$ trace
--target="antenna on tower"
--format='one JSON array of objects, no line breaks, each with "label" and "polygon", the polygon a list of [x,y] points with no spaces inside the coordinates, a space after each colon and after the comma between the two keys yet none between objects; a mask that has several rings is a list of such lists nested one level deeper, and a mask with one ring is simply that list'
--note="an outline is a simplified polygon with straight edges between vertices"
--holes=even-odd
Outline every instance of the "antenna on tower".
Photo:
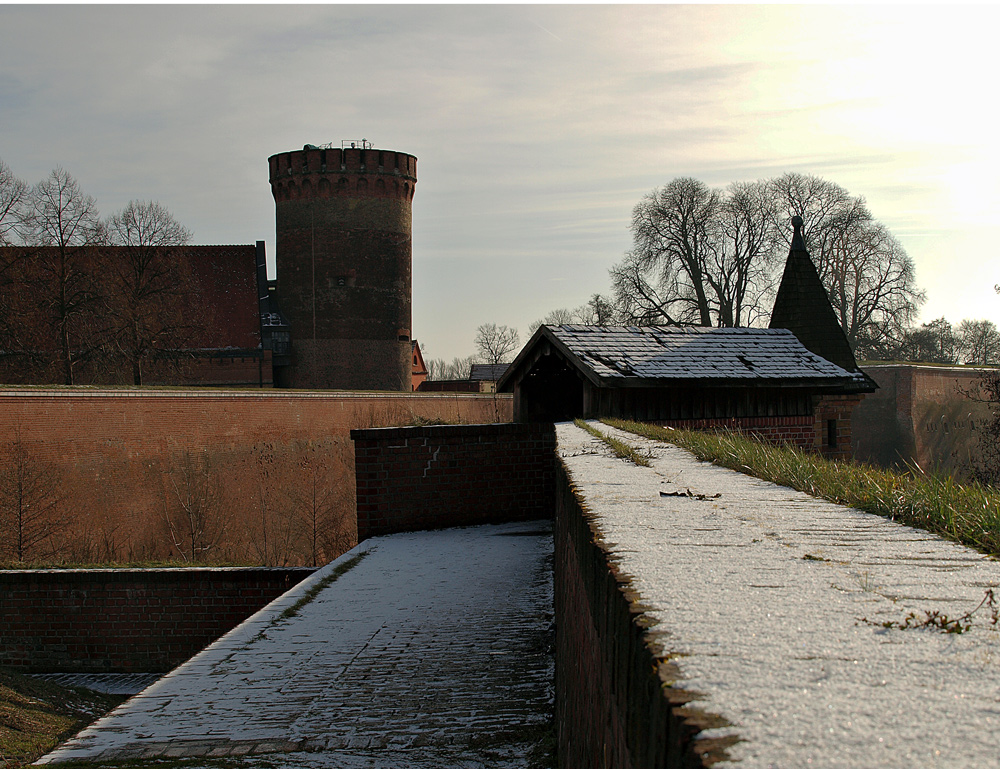
[{"label": "antenna on tower", "polygon": [[354,149],[359,148],[364,150],[373,148],[373,144],[366,139],[358,140],[342,140],[340,148],[345,149],[349,148]]}]

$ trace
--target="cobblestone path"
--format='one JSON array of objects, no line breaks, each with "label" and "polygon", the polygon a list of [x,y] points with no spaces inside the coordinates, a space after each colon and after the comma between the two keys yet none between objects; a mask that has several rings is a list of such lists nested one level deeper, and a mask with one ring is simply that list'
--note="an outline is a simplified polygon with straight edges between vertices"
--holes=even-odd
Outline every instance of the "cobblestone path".
[{"label": "cobblestone path", "polygon": [[395,535],[369,540],[319,572],[185,664],[41,760],[45,763],[83,759],[103,765],[154,757],[205,757],[189,766],[240,763],[248,766],[331,767],[342,769],[545,767],[551,742],[554,655],[552,647],[551,527],[547,521]]}]

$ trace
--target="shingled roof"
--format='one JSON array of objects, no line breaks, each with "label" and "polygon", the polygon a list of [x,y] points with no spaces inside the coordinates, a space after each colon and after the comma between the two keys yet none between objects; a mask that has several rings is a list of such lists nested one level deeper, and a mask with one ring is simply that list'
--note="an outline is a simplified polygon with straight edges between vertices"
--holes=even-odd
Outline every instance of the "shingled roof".
[{"label": "shingled roof", "polygon": [[849,371],[808,350],[791,331],[780,329],[686,327],[678,328],[603,327],[580,325],[541,326],[499,382],[499,390],[509,389],[521,364],[534,357],[533,349],[547,341],[590,381],[601,387],[652,387],[673,384],[772,386],[816,386],[855,391],[871,389],[863,373]]},{"label": "shingled roof", "polygon": [[848,371],[859,372],[856,360],[805,245],[801,231],[803,222],[799,216],[793,216],[792,221],[794,232],[789,254],[771,315],[770,329],[789,329],[807,349]]}]

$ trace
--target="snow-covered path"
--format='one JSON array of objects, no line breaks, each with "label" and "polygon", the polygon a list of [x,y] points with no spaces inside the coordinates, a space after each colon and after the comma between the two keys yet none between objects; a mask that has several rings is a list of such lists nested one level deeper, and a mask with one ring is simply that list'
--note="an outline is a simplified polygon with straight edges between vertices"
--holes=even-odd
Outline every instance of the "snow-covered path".
[{"label": "snow-covered path", "polygon": [[935,536],[700,461],[683,450],[596,425],[657,457],[647,469],[614,458],[600,441],[570,424],[557,425],[559,452],[619,573],[630,577],[640,602],[657,623],[650,635],[684,676],[676,685],[701,693],[698,708],[724,717],[733,725],[703,733],[704,737],[735,734],[742,740],[728,751],[741,769],[809,767],[1000,767],[1000,633],[987,606],[974,613],[969,632],[949,635],[934,628],[886,629],[877,623],[903,622],[908,612],[938,611],[954,619],[976,608],[989,590],[1000,585],[1000,562]]},{"label": "snow-covered path", "polygon": [[[80,759],[103,762],[152,757],[243,757],[246,765],[279,763],[282,767],[337,767],[341,769],[396,767],[530,767],[530,755],[551,725],[553,687],[551,561],[552,541],[549,521],[391,535],[367,540],[240,625],[216,643],[41,760],[46,763]],[[287,618],[282,613],[347,564],[348,568]]]}]

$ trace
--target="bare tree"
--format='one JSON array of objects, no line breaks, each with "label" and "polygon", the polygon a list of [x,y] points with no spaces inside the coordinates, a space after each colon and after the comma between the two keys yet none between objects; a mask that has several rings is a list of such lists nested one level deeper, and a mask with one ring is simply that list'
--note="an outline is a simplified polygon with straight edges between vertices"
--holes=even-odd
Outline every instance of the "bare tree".
[{"label": "bare tree", "polygon": [[474,341],[482,362],[495,365],[509,362],[514,352],[518,349],[519,341],[517,329],[491,323],[481,325],[478,329]]},{"label": "bare tree", "polygon": [[301,463],[304,481],[291,491],[290,500],[304,535],[306,560],[313,566],[317,566],[347,551],[353,543],[347,520],[349,516],[350,502],[344,486],[338,483],[329,466],[321,460],[307,459]]},{"label": "bare tree", "polygon": [[67,527],[67,521],[62,510],[64,501],[61,490],[62,479],[57,466],[40,459],[31,451],[18,430],[0,453],[0,557],[20,562],[37,558],[41,555],[55,556],[61,548],[55,537]]},{"label": "bare tree", "polygon": [[583,322],[579,318],[577,311],[566,308],[561,308],[549,312],[543,319],[532,322],[529,326],[528,331],[529,336],[533,335],[537,329],[543,325],[563,325]]},{"label": "bare tree", "polygon": [[778,209],[775,199],[764,182],[730,184],[721,198],[704,276],[711,289],[713,309],[718,326],[739,327],[760,323],[768,314],[777,283],[775,279],[780,260],[779,237],[777,233]]},{"label": "bare tree", "polygon": [[651,269],[640,255],[634,250],[627,253],[622,261],[612,267],[610,272],[616,312],[624,325],[651,326],[667,326],[690,325],[696,323],[696,317],[692,315],[689,302],[682,294],[682,288],[677,271],[666,267],[662,269]]},{"label": "bare tree", "polygon": [[614,306],[622,322],[649,325],[743,326],[760,322],[767,314],[765,306],[774,290],[780,239],[776,234],[778,208],[773,190],[764,182],[734,183],[723,191],[712,190],[702,183],[691,178],[680,178],[646,195],[633,211],[632,227],[634,247],[611,272],[615,299]]},{"label": "bare tree", "polygon": [[295,548],[297,529],[296,522],[291,515],[283,514],[273,501],[273,489],[261,478],[258,484],[256,501],[259,515],[260,529],[251,533],[250,546],[254,559],[264,566],[284,566],[290,564]]},{"label": "bare tree", "polygon": [[5,364],[17,357],[21,347],[19,340],[21,335],[17,290],[18,270],[25,255],[23,249],[4,247],[21,242],[23,233],[28,187],[25,182],[13,176],[8,166],[0,159],[0,354]]},{"label": "bare tree", "polygon": [[171,458],[165,473],[165,486],[162,498],[162,520],[171,548],[185,561],[194,562],[204,560],[208,554],[222,543],[228,528],[228,521],[221,504],[218,480],[210,459],[204,453],[196,456],[189,452],[183,452]]},{"label": "bare tree", "polygon": [[906,331],[901,345],[894,352],[880,357],[884,359],[894,358],[909,361],[947,364],[958,362],[958,340],[951,325],[945,318],[940,318],[923,324],[918,328],[911,328]]},{"label": "bare tree", "polygon": [[[802,234],[810,248],[814,261],[833,220],[842,220],[845,212],[851,208],[853,202],[848,192],[841,186],[815,176],[792,173],[787,173],[765,183],[788,218],[797,215],[803,219]],[[788,246],[791,241],[792,231],[787,229],[778,229]]]},{"label": "bare tree", "polygon": [[721,201],[719,193],[710,189],[703,183],[692,178],[678,178],[646,195],[634,208],[631,227],[634,240],[634,248],[622,266],[621,280],[615,279],[615,289],[624,306],[628,306],[628,295],[622,296],[621,291],[634,291],[638,300],[639,318],[654,319],[657,313],[666,324],[686,323],[712,327],[713,321],[708,292],[707,271],[712,249],[711,239]]},{"label": "bare tree", "polygon": [[1000,332],[992,321],[986,320],[963,320],[959,325],[957,332],[959,353],[964,363],[974,365],[991,365],[1000,363]]},{"label": "bare tree", "polygon": [[21,242],[25,220],[25,207],[28,195],[28,185],[22,180],[15,177],[4,161],[0,158],[0,246],[7,246]]},{"label": "bare tree", "polygon": [[478,361],[478,356],[474,355],[464,358],[456,357],[449,363],[442,359],[430,359],[426,361],[428,372],[427,380],[431,381],[452,380],[460,380],[468,378],[471,370],[471,366]]},{"label": "bare tree", "polygon": [[184,301],[193,291],[191,279],[176,260],[170,258],[167,247],[188,244],[192,234],[177,222],[167,209],[155,202],[131,201],[124,209],[111,216],[105,225],[112,245],[118,246],[102,262],[108,285],[107,305],[112,324],[110,345],[116,357],[123,358],[134,385],[143,384],[143,367],[156,350],[181,348],[199,324],[185,308],[193,303]]},{"label": "bare tree", "polygon": [[75,179],[61,168],[56,168],[46,179],[31,189],[26,239],[33,248],[26,277],[27,287],[51,322],[40,324],[42,328],[51,327],[54,332],[54,343],[43,343],[42,349],[57,349],[63,383],[74,384],[74,368],[100,346],[101,329],[97,309],[99,298],[98,284],[93,269],[95,261],[94,247],[104,238],[95,200],[83,193]]},{"label": "bare tree", "polygon": [[616,310],[610,297],[595,293],[586,304],[577,309],[577,315],[580,322],[586,325],[595,325],[605,327],[613,325],[618,322]]},{"label": "bare tree", "polygon": [[[769,183],[771,190],[779,197],[777,203],[789,217],[797,214],[803,218],[806,244],[848,341],[858,357],[865,357],[899,344],[925,296],[917,290],[913,262],[897,239],[880,223],[874,220],[863,199],[851,196],[839,185],[815,177],[796,174],[786,174]],[[787,227],[783,236],[791,237]]]}]

